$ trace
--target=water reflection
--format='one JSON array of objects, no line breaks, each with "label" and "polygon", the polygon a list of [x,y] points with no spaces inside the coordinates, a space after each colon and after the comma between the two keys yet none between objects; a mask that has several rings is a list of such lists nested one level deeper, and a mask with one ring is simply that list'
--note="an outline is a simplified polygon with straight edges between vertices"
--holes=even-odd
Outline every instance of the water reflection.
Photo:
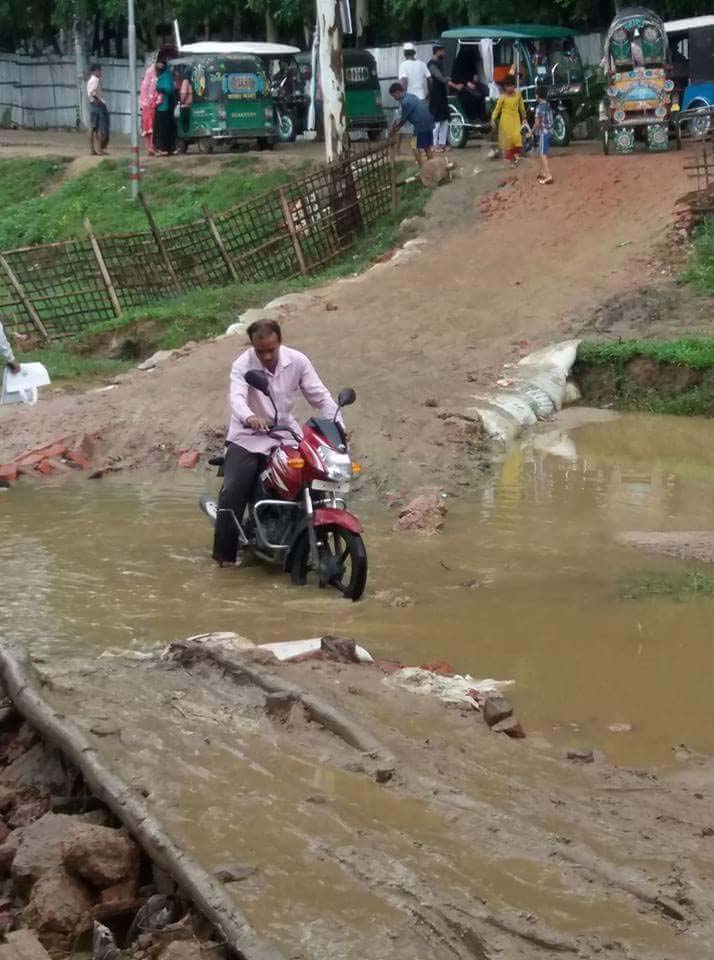
[{"label": "water reflection", "polygon": [[[714,684],[709,675],[712,601],[700,597],[679,605],[670,598],[620,599],[622,580],[644,571],[679,571],[682,564],[616,546],[612,535],[626,529],[705,529],[714,523],[714,423],[628,415],[612,422],[589,424],[569,433],[550,428],[525,442],[507,457],[500,471],[470,498],[450,498],[446,532],[430,541],[390,534],[391,514],[377,502],[358,504],[368,532],[370,579],[367,601],[352,606],[323,591],[292,588],[285,577],[261,566],[218,571],[209,560],[210,529],[195,507],[197,494],[216,485],[211,473],[171,475],[159,480],[131,477],[96,483],[82,479],[34,486],[23,484],[0,496],[0,562],[3,596],[0,629],[51,655],[159,646],[174,638],[210,630],[233,629],[261,642],[335,631],[354,635],[378,654],[412,663],[444,658],[471,674],[515,678],[515,696],[530,728],[566,738],[576,731],[623,760],[667,759],[673,743],[684,739],[699,749],[714,749],[714,733],[708,720]],[[415,600],[412,607],[394,608],[373,597],[377,590],[394,590]],[[612,722],[633,723],[633,733],[614,737],[607,729]],[[677,715],[660,709],[676,697]]]}]

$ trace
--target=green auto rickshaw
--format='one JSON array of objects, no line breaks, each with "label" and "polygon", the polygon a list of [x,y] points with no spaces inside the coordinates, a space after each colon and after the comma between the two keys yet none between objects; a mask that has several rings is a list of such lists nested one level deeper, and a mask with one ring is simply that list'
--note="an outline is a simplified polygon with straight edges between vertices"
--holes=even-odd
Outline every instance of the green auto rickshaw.
[{"label": "green auto rickshaw", "polygon": [[[257,141],[259,149],[272,149],[277,137],[275,108],[265,61],[256,49],[257,44],[239,43],[202,42],[183,46],[178,57],[168,64],[174,74],[179,101],[177,109],[177,142],[179,151],[186,152],[193,143],[202,152],[211,153],[217,144],[232,146],[241,141]],[[276,45],[264,44],[271,49]]]},{"label": "green auto rickshaw", "polygon": [[[370,140],[377,140],[383,137],[388,125],[383,106],[376,62],[372,54],[366,50],[346,48],[342,50],[345,91],[347,127],[350,132],[365,131]],[[316,78],[312,78],[311,56],[309,52],[299,54],[296,58],[303,80],[310,90],[316,101],[316,123],[318,131],[322,131],[322,117],[319,81],[319,70]]]},{"label": "green auto rickshaw", "polygon": [[372,54],[362,49],[344,49],[343,54],[343,62],[348,130],[365,130],[370,140],[377,140],[383,137],[387,127],[387,121],[383,106],[376,62]]},{"label": "green auto rickshaw", "polygon": [[553,143],[558,146],[568,145],[576,125],[596,115],[599,95],[604,83],[595,81],[587,75],[575,42],[576,32],[563,27],[539,24],[484,25],[445,30],[442,34],[442,42],[446,50],[445,70],[459,89],[449,96],[450,117],[448,139],[452,147],[464,147],[469,137],[490,137],[491,113],[502,91],[503,81],[511,76],[522,94],[529,120],[532,121],[536,103],[536,87],[545,87],[554,113]]}]

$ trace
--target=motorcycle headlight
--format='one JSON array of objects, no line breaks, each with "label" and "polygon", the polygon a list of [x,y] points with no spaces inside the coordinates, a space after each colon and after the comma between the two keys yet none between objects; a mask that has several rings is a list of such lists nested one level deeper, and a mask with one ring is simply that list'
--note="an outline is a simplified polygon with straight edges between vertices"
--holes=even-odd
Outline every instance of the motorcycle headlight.
[{"label": "motorcycle headlight", "polygon": [[321,445],[319,449],[320,454],[326,465],[329,479],[337,481],[348,481],[352,479],[352,464],[350,456],[345,453],[340,453],[328,447]]}]

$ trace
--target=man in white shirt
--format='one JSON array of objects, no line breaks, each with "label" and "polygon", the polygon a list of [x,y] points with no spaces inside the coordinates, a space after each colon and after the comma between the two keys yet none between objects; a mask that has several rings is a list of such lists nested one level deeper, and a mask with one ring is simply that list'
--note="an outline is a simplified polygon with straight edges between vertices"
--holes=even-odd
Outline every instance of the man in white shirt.
[{"label": "man in white shirt", "polygon": [[412,94],[422,101],[426,100],[428,96],[428,83],[430,75],[425,63],[417,59],[415,46],[411,43],[406,43],[403,48],[404,58],[399,68],[399,80],[405,92]]},{"label": "man in white shirt", "polygon": [[[101,84],[101,65],[92,65],[87,85],[87,94],[90,108],[89,127],[89,133],[90,151],[92,155],[107,154],[106,148],[109,141],[109,114],[107,106],[102,97]],[[95,136],[98,140],[99,150],[95,149]]]}]

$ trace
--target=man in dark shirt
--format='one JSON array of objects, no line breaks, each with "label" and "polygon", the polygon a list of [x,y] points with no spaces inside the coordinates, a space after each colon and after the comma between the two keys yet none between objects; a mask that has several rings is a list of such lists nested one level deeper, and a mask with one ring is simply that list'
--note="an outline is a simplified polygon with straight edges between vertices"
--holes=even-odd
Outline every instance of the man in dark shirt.
[{"label": "man in dark shirt", "polygon": [[414,95],[405,92],[400,83],[393,83],[390,87],[390,94],[400,105],[400,119],[392,125],[390,133],[395,134],[405,123],[411,123],[414,129],[418,162],[422,164],[425,159],[431,159],[433,155],[433,135],[434,121],[431,113],[426,103]]}]

